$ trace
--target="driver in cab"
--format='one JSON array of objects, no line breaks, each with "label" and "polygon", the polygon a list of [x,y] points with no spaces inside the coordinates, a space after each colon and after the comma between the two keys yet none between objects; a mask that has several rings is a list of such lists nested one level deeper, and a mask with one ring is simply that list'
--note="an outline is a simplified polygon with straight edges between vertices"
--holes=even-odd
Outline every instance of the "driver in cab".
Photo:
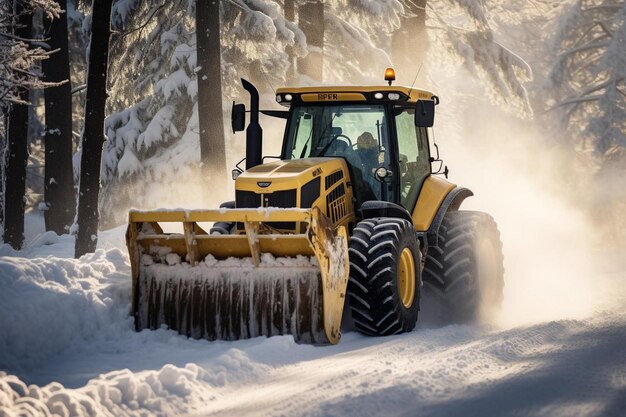
[{"label": "driver in cab", "polygon": [[368,178],[379,165],[379,148],[378,143],[371,133],[366,131],[357,138],[357,153],[362,163],[364,175],[365,173]]},{"label": "driver in cab", "polygon": [[380,153],[379,145],[378,143],[371,133],[366,131],[357,138],[357,153],[361,163],[361,167],[363,177],[374,191],[380,189],[380,182],[376,180],[375,173],[376,169],[380,166],[381,162],[379,159]]}]

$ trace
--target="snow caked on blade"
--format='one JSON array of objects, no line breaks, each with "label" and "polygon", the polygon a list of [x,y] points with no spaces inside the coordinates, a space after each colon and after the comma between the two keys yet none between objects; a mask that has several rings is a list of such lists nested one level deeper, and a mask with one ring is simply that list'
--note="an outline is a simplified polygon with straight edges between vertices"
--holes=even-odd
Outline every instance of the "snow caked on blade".
[{"label": "snow caked on blade", "polygon": [[196,339],[221,340],[233,340],[264,336],[292,334],[297,342],[316,344],[328,343],[324,330],[320,270],[312,265],[300,267],[288,266],[281,268],[267,266],[262,262],[259,266],[219,267],[219,262],[210,267],[203,262],[194,267],[184,264],[173,266],[156,263],[141,269],[139,280],[139,308],[136,319],[138,329],[158,329],[163,325],[182,334]]}]

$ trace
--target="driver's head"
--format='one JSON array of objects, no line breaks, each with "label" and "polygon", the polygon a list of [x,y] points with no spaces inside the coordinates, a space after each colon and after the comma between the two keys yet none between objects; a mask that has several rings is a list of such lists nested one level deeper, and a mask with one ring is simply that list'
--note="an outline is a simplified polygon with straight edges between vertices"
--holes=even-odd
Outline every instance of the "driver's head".
[{"label": "driver's head", "polygon": [[377,142],[373,136],[370,132],[365,132],[357,138],[357,149],[360,151],[368,151],[377,150]]}]

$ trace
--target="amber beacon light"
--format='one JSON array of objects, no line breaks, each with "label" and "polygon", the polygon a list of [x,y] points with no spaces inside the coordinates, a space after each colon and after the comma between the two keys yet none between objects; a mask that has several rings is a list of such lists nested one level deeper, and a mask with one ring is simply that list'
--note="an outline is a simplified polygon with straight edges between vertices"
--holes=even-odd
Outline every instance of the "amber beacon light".
[{"label": "amber beacon light", "polygon": [[392,68],[387,68],[385,71],[385,76],[384,78],[386,82],[387,80],[390,86],[392,85],[392,81],[395,81],[396,78],[394,69]]}]

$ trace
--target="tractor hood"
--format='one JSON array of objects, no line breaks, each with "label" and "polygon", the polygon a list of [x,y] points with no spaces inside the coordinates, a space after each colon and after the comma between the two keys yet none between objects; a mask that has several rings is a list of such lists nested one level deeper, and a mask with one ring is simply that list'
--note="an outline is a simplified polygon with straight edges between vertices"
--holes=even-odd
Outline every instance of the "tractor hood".
[{"label": "tractor hood", "polygon": [[260,194],[265,194],[283,190],[295,189],[299,189],[311,181],[319,177],[323,178],[334,172],[341,171],[347,173],[347,166],[344,160],[340,158],[305,158],[307,159],[287,160],[283,160],[255,166],[240,175],[236,180],[236,191],[248,191]]}]

